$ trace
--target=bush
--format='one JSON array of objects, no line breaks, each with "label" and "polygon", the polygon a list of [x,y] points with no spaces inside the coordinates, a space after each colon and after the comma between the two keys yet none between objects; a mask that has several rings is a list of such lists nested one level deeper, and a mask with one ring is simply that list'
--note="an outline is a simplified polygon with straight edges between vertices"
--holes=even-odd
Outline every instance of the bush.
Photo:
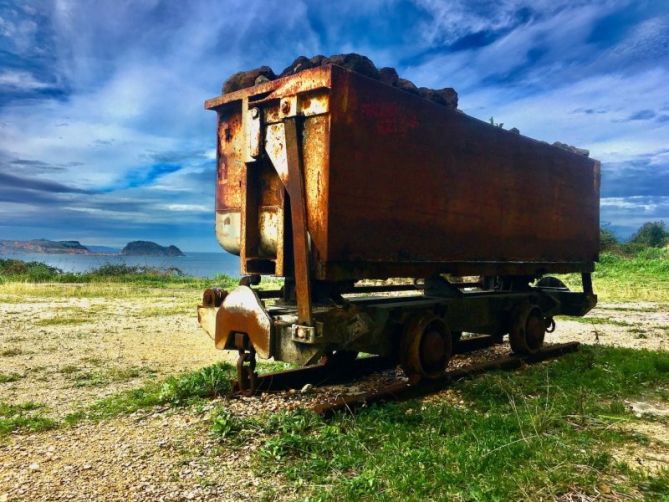
[{"label": "bush", "polygon": [[630,244],[639,245],[643,247],[654,247],[656,248],[663,247],[669,243],[669,234],[663,221],[658,221],[654,222],[647,222],[639,229],[631,239]]},{"label": "bush", "polygon": [[620,244],[614,233],[610,230],[606,228],[600,228],[600,251],[612,251],[617,249]]},{"label": "bush", "polygon": [[63,273],[60,269],[50,266],[40,262],[26,262],[14,259],[0,259],[0,276],[19,277],[36,282],[51,280]]},{"label": "bush", "polygon": [[221,274],[211,278],[198,278],[185,275],[180,269],[173,267],[164,268],[107,263],[91,271],[82,273],[66,272],[54,267],[38,262],[26,262],[14,259],[0,259],[0,284],[12,282],[45,283],[49,282],[64,283],[129,283],[155,287],[167,287],[182,286],[202,288],[211,287],[233,287],[238,283],[238,279]]}]

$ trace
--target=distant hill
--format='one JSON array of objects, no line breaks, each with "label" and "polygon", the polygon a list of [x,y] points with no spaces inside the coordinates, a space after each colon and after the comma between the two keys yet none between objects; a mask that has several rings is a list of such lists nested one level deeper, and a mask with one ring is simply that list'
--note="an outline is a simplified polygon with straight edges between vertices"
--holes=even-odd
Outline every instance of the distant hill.
[{"label": "distant hill", "polygon": [[173,245],[165,247],[149,241],[134,241],[127,244],[121,251],[120,255],[131,256],[185,256],[183,252],[180,249]]},{"label": "distant hill", "polygon": [[78,241],[53,241],[45,239],[36,239],[27,241],[7,240],[0,240],[0,253],[5,252],[45,253],[46,254],[91,254],[90,250]]}]

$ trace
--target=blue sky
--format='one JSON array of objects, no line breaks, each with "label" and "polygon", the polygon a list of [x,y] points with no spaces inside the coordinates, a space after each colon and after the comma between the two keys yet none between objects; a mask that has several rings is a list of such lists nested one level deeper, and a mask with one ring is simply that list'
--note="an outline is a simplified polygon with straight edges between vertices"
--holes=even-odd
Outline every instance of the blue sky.
[{"label": "blue sky", "polygon": [[215,250],[213,211],[215,115],[202,109],[204,99],[218,95],[223,79],[233,72],[266,64],[281,72],[296,56],[353,52],[365,53],[379,66],[391,66],[420,86],[457,88],[462,110],[471,115],[518,127],[523,134],[551,142],[560,141],[586,148],[603,163],[602,221],[624,237],[647,220],[669,220],[669,1],[502,0],[498,1],[254,1],[58,1],[0,2],[0,239],[78,239],[89,244],[120,245],[138,238],[174,243],[187,250]]}]

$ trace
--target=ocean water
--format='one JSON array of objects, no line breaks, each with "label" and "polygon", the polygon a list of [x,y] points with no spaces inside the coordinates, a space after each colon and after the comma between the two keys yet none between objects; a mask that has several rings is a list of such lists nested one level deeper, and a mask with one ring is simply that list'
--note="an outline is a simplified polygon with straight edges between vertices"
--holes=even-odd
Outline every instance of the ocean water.
[{"label": "ocean water", "polygon": [[191,252],[182,257],[99,255],[42,254],[32,253],[17,253],[0,255],[0,257],[17,259],[28,262],[33,261],[41,262],[60,269],[66,272],[86,272],[107,264],[126,264],[132,266],[146,266],[162,268],[177,268],[187,275],[198,277],[212,277],[219,274],[224,274],[234,277],[239,277],[239,258],[222,250],[218,252]]}]

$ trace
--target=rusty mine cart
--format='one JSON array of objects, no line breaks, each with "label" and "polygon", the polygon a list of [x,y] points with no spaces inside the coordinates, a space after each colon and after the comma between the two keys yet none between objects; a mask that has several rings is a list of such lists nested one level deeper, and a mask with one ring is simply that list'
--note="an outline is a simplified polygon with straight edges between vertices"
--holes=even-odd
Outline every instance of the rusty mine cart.
[{"label": "rusty mine cart", "polygon": [[[198,310],[199,323],[214,338],[217,349],[239,350],[239,386],[254,387],[255,355],[305,366],[321,361],[346,366],[361,352],[385,356],[401,364],[410,378],[435,378],[445,371],[455,343],[463,332],[489,335],[499,342],[508,332],[512,350],[527,355],[540,350],[547,330],[553,329],[555,315],[583,316],[596,304],[591,278],[599,247],[599,163],[587,157],[510,132],[337,66],[331,64],[206,100],[205,107],[218,115],[216,207],[216,236],[224,250],[240,256],[241,282],[234,290],[207,289]],[[548,274],[581,273],[583,292],[573,292]],[[263,274],[285,277],[282,289],[274,291],[254,289]],[[361,279],[405,278],[391,282],[369,281],[360,286]]]}]

